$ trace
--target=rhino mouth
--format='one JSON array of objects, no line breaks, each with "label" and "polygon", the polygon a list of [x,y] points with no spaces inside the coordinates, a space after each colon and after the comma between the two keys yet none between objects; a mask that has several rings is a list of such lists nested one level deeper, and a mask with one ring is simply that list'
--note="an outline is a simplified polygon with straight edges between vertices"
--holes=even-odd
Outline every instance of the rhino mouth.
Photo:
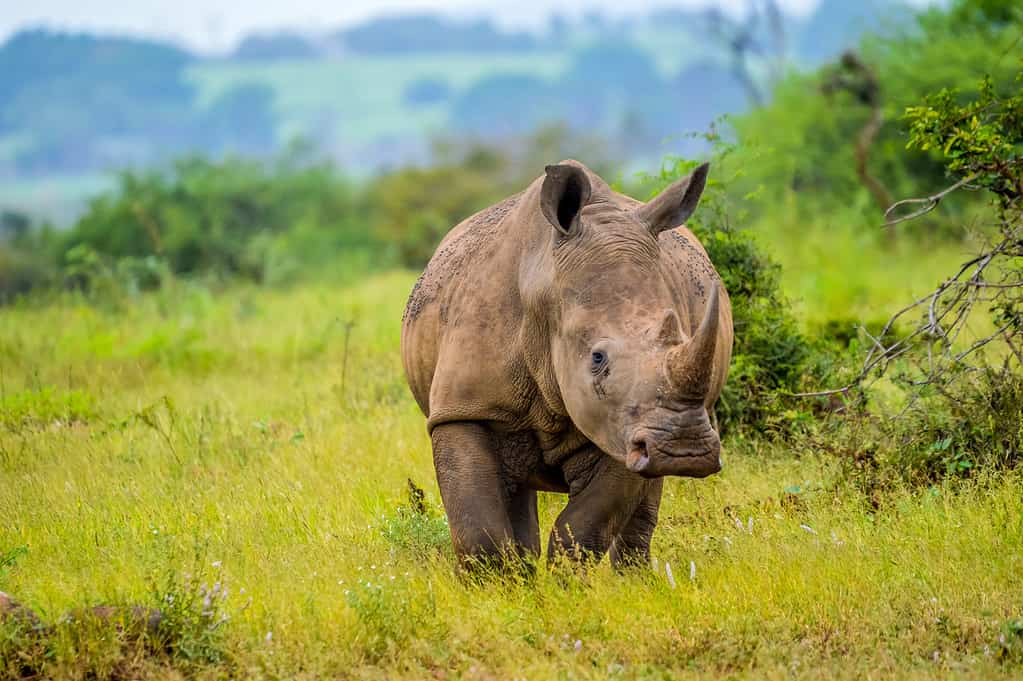
[{"label": "rhino mouth", "polygon": [[637,429],[631,437],[625,461],[626,467],[633,472],[649,478],[668,476],[677,476],[701,478],[720,472],[722,465],[720,454],[721,446],[719,436],[708,424],[705,430],[694,436],[682,436],[664,437],[662,433],[651,429]]}]

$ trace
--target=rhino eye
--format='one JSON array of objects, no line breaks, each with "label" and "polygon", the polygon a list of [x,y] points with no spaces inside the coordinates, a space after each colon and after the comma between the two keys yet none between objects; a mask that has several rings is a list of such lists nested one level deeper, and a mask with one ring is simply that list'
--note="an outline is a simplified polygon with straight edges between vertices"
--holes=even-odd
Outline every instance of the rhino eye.
[{"label": "rhino eye", "polygon": [[591,372],[595,374],[599,373],[606,365],[608,360],[605,352],[600,350],[596,350],[591,353]]}]

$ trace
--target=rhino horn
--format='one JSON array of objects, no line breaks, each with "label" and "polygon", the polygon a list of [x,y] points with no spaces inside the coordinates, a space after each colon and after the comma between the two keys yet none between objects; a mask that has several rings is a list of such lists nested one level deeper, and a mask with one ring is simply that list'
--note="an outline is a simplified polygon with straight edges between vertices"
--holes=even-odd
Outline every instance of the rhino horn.
[{"label": "rhino horn", "polygon": [[675,228],[685,223],[695,210],[706,185],[709,168],[709,163],[703,163],[685,177],[675,182],[650,201],[636,209],[636,216],[656,235],[663,231]]},{"label": "rhino horn", "polygon": [[660,345],[669,347],[682,343],[682,338],[678,318],[673,310],[667,310],[662,320],[657,336],[657,341]]},{"label": "rhino horn", "polygon": [[713,283],[702,321],[693,336],[688,341],[669,350],[666,361],[667,374],[672,385],[686,397],[702,398],[709,390],[715,356],[719,319],[719,302],[718,283]]}]

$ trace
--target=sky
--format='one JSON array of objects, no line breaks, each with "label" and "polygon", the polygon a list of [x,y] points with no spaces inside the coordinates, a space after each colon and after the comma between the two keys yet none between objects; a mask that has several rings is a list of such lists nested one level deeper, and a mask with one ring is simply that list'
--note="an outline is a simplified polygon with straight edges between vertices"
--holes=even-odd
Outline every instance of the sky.
[{"label": "sky", "polygon": [[[286,28],[309,32],[321,32],[357,22],[371,16],[412,10],[433,11],[462,16],[491,16],[503,25],[511,27],[537,27],[545,24],[548,16],[556,10],[570,17],[595,8],[610,16],[641,13],[666,6],[696,8],[714,5],[736,12],[747,3],[742,0],[635,0],[515,0],[326,0],[169,0],[0,0],[0,41],[22,28],[42,26],[59,29],[105,33],[142,35],[172,40],[199,51],[213,53],[230,50],[245,33]],[[812,10],[819,0],[778,0],[790,12],[804,14]]]}]

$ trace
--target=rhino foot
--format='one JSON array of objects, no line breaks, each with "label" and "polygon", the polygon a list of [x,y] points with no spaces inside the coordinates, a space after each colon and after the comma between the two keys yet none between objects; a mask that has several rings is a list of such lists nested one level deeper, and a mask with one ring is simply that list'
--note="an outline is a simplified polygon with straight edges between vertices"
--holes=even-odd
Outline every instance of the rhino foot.
[{"label": "rhino foot", "polygon": [[8,621],[12,621],[21,626],[35,630],[43,629],[42,622],[32,610],[22,605],[7,594],[0,591],[0,622]]}]

